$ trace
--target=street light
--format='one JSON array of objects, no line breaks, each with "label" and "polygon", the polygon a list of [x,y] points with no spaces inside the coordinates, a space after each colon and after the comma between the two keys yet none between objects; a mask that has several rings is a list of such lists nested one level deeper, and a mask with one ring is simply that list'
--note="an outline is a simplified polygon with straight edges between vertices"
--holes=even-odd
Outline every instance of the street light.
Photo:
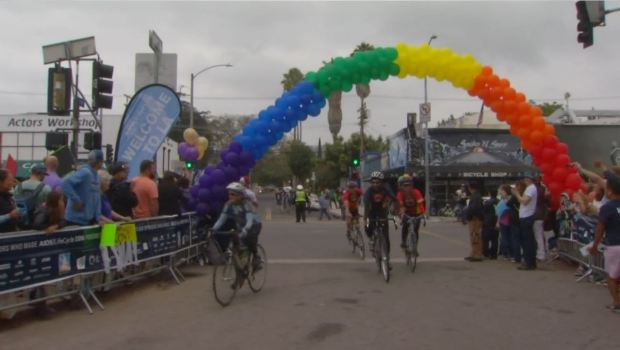
[{"label": "street light", "polygon": [[[429,150],[430,142],[429,138],[428,121],[425,121],[425,151],[424,155],[425,161],[424,160],[425,168],[425,198],[426,216],[429,217],[430,209],[430,164],[429,166],[430,159]],[[427,92],[427,78],[425,75],[424,82],[424,104],[426,105],[428,101]],[[429,47],[432,41],[438,37],[436,35],[432,35],[428,41]]]},{"label": "street light", "polygon": [[190,95],[190,106],[191,104],[190,113],[190,128],[193,128],[193,124],[194,98],[194,80],[197,76],[206,71],[213,68],[220,67],[232,67],[232,65],[230,64],[219,64],[217,65],[213,65],[205,68],[196,73],[191,73]]}]

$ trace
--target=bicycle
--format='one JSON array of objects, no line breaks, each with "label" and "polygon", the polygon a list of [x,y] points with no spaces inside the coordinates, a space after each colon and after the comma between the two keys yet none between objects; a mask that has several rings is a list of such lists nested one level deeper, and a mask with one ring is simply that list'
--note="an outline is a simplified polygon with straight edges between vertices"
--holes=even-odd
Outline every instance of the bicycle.
[{"label": "bicycle", "polygon": [[[257,249],[258,257],[250,252],[249,248],[241,244],[238,231],[233,231],[229,232],[219,232],[216,234],[231,234],[234,244],[226,250],[222,264],[215,265],[212,282],[215,299],[223,307],[228,306],[234,298],[238,290],[242,287],[246,280],[252,292],[257,293],[262,290],[267,277],[267,258],[265,250],[260,244],[257,244]],[[260,261],[256,262],[257,257]]]},{"label": "bicycle", "polygon": [[390,265],[386,238],[384,233],[387,229],[386,225],[389,220],[393,221],[397,231],[397,226],[396,221],[392,218],[387,218],[385,219],[370,219],[370,221],[375,221],[374,230],[371,240],[371,250],[375,259],[378,268],[378,272],[381,273],[386,283],[388,283],[390,279]]},{"label": "bicycle", "polygon": [[[416,272],[415,271],[417,264],[417,259],[419,255],[418,247],[419,237],[419,224],[423,217],[422,215],[416,216],[410,216],[405,214],[403,217],[403,221],[407,221],[408,228],[407,226],[408,231],[406,243],[404,250],[406,258],[406,264],[412,272]],[[424,220],[424,226],[426,226],[426,220]],[[417,226],[418,230],[415,230]]]},{"label": "bicycle", "polygon": [[354,215],[351,219],[351,224],[352,230],[347,232],[347,237],[349,241],[353,248],[352,253],[355,254],[357,249],[357,251],[360,257],[363,261],[365,258],[365,244],[359,221],[359,215]]}]

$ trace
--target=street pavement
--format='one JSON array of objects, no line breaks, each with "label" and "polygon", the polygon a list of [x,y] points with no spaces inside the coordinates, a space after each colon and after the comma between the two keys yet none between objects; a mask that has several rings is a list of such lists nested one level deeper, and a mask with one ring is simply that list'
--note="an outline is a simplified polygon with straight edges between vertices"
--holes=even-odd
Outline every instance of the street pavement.
[{"label": "street pavement", "polygon": [[518,271],[515,264],[502,260],[471,263],[462,260],[469,252],[466,227],[452,220],[430,222],[422,231],[420,246],[421,258],[415,273],[410,273],[403,262],[403,255],[398,247],[400,237],[391,229],[393,276],[388,285],[383,281],[371,259],[361,260],[353,255],[344,237],[344,224],[342,220],[319,221],[316,213],[309,215],[306,223],[295,223],[292,214],[282,214],[276,208],[267,213],[272,201],[263,199],[260,209],[266,219],[260,239],[268,254],[268,280],[262,292],[254,294],[245,285],[229,307],[223,308],[214,301],[211,284],[212,268],[195,265],[181,267],[187,280],[178,286],[166,273],[100,295],[106,309],[90,316],[84,309],[57,304],[55,315],[43,318],[24,312],[12,320],[0,322],[0,349],[189,349],[486,349],[617,349],[620,342],[620,315],[609,312],[603,307],[610,301],[605,287],[587,282],[575,283],[572,266],[560,261],[544,264],[538,271]]}]

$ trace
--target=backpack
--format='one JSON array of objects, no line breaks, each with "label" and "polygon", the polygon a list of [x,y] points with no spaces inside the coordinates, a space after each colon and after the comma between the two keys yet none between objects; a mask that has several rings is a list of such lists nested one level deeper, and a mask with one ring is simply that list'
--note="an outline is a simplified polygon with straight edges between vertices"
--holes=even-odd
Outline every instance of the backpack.
[{"label": "backpack", "polygon": [[31,190],[23,190],[21,182],[17,187],[17,194],[14,198],[16,207],[21,214],[20,218],[18,222],[18,226],[22,229],[30,229],[34,220],[35,212],[37,208],[37,200],[39,195],[43,189],[46,183],[41,182],[35,189]]}]

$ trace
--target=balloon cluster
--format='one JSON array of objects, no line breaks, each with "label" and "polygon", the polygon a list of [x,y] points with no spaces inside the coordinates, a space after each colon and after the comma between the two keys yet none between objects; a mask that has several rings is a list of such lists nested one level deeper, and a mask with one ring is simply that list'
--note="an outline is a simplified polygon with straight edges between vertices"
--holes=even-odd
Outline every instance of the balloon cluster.
[{"label": "balloon cluster", "polygon": [[399,77],[414,76],[422,79],[426,77],[432,77],[439,81],[447,80],[454,86],[458,88],[470,89],[473,84],[474,77],[479,74],[482,67],[474,58],[472,55],[460,55],[447,48],[433,48],[426,44],[419,46],[409,46],[403,43],[399,43],[396,47],[398,54],[395,62],[400,68]]},{"label": "balloon cluster", "polygon": [[510,82],[495,75],[491,67],[486,66],[481,69],[480,74],[475,77],[473,87],[468,91],[470,95],[480,97],[496,114],[498,120],[507,122],[510,126],[510,132],[520,139],[522,148],[526,149],[530,154],[543,175],[543,181],[551,193],[552,207],[557,208],[560,203],[560,196],[563,191],[571,195],[576,191],[582,188],[582,180],[576,169],[570,166],[571,161],[568,155],[568,147],[565,143],[561,143],[556,136],[554,126],[545,122],[541,108],[528,103],[524,94],[518,92],[510,86]]},{"label": "balloon cluster", "polygon": [[221,161],[215,166],[207,166],[198,182],[191,188],[192,201],[189,205],[190,209],[195,209],[199,215],[217,215],[222,208],[227,198],[226,186],[244,176],[248,175],[255,163],[262,158],[270,146],[274,145],[283,137],[284,133],[290,131],[300,121],[307,119],[308,115],[317,117],[326,103],[325,98],[314,87],[312,83],[306,81],[302,81],[275,101],[274,105],[268,107],[260,112],[257,117],[246,124],[242,131],[227,148],[221,151],[220,156]]},{"label": "balloon cluster", "polygon": [[182,160],[186,160],[193,161],[198,160],[203,158],[205,154],[208,147],[208,138],[199,136],[195,129],[191,128],[186,128],[183,133],[183,137],[185,142],[180,143],[178,147],[178,153]]},{"label": "balloon cluster", "polygon": [[349,92],[355,84],[367,84],[373,79],[386,80],[390,76],[395,76],[399,74],[399,66],[394,62],[398,54],[397,50],[393,48],[379,48],[369,51],[363,51],[357,52],[350,57],[338,57],[326,64],[316,72],[310,72],[306,74],[305,79],[313,83],[323,96],[329,97],[332,92],[339,91]]}]

